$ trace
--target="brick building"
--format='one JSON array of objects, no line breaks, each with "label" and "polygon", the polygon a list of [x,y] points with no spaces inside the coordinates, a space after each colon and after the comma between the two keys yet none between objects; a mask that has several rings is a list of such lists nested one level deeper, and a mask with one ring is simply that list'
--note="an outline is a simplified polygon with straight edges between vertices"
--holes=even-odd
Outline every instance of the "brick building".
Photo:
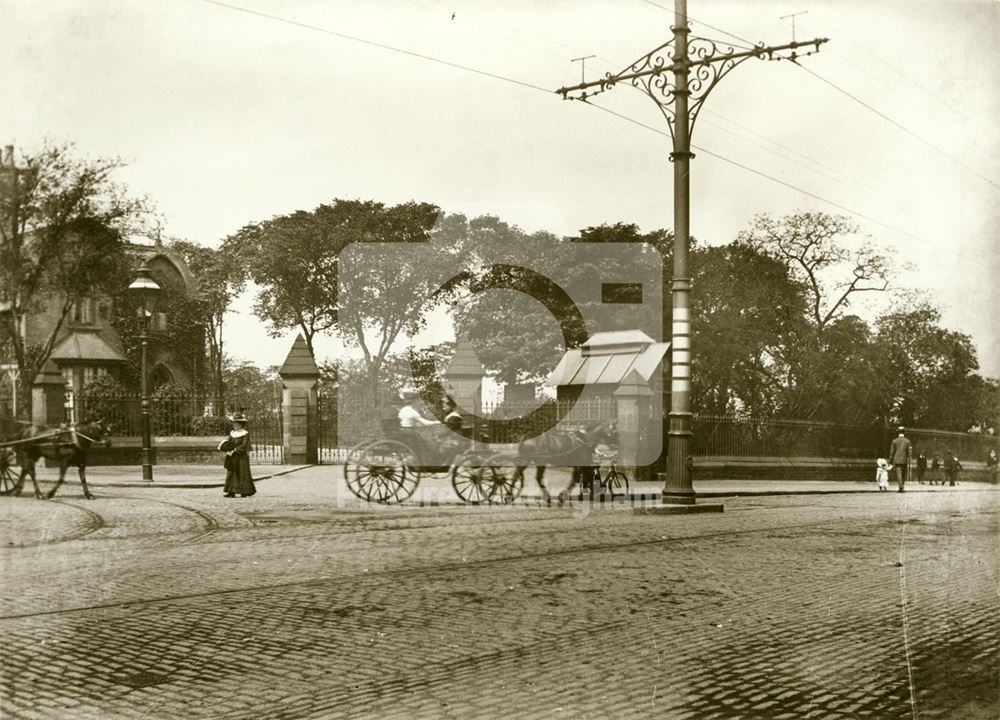
[{"label": "brick building", "polygon": [[[113,300],[106,296],[95,294],[73,304],[58,333],[50,357],[69,384],[79,393],[87,383],[103,375],[118,378],[127,361],[123,340],[112,323]],[[173,293],[195,293],[196,281],[184,260],[156,240],[139,237],[123,244],[136,269],[143,261],[149,266],[154,280]],[[154,344],[149,361],[151,389],[168,381],[187,388],[193,384],[198,359],[176,357],[171,348],[157,348]],[[44,343],[59,322],[63,302],[56,291],[41,299],[37,309],[25,316],[18,330],[27,346]],[[15,391],[18,370],[9,343],[0,338],[0,416],[16,416],[21,410]],[[0,156],[0,191],[17,181],[18,168],[14,166],[13,147],[8,145]],[[9,223],[8,203],[0,203],[0,222]],[[162,312],[153,317],[153,328],[164,327],[167,319]],[[10,306],[0,287],[0,313]],[[21,385],[26,392],[33,378]]]}]

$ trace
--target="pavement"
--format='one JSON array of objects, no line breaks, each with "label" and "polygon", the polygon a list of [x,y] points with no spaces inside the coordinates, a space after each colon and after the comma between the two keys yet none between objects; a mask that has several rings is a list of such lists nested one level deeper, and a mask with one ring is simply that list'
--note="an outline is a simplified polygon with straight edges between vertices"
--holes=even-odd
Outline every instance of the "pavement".
[{"label": "pavement", "polygon": [[[219,488],[99,486],[96,500],[83,500],[78,483],[68,483],[54,501],[0,497],[0,638],[0,717],[9,718],[965,718],[996,718],[1000,712],[1000,614],[997,607],[999,491],[993,486],[914,487],[912,492],[728,496],[723,515],[637,516],[626,507],[516,505],[512,507],[412,504],[396,507],[370,506],[351,498],[331,467],[312,467],[263,480],[254,498],[223,498]],[[428,481],[428,498],[451,488]],[[742,486],[711,484],[719,492],[738,492]]]},{"label": "pavement", "polygon": [[[220,466],[200,464],[154,465],[152,482],[141,480],[141,466],[94,466],[87,469],[87,484],[94,487],[161,487],[182,489],[223,487],[226,473]],[[879,492],[875,482],[788,480],[711,479],[694,481],[694,488],[699,497],[713,498],[811,493],[840,493]],[[317,477],[341,478],[343,471],[342,464],[318,465],[293,465],[264,464],[251,466],[252,475],[257,482],[304,470]],[[447,478],[440,476],[426,476],[410,502],[461,503],[451,489]],[[907,492],[935,492],[990,487],[982,482],[960,482],[957,487],[923,484],[912,481],[907,486]],[[630,488],[632,494],[647,499],[658,499],[662,484],[654,482],[633,483]],[[568,485],[568,474],[564,469],[548,469],[549,485],[554,492]],[[541,496],[528,470],[524,495],[527,500],[538,500]],[[38,474],[40,481],[50,482],[56,480],[58,474],[56,469],[39,467]],[[63,487],[68,489],[78,485],[78,480],[71,469]],[[894,483],[891,490],[897,490]]]}]

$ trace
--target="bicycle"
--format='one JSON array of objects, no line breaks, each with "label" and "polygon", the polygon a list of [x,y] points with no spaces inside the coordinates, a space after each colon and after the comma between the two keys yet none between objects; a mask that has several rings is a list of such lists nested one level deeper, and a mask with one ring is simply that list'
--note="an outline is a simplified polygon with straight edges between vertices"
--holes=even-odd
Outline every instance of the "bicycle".
[{"label": "bicycle", "polygon": [[[624,493],[629,493],[629,483],[627,475],[617,467],[619,456],[617,449],[599,446],[595,450],[594,457],[596,464],[594,476],[599,482],[599,488],[609,491],[613,499],[617,491],[620,495],[624,486]],[[607,466],[607,471],[601,471]]]}]

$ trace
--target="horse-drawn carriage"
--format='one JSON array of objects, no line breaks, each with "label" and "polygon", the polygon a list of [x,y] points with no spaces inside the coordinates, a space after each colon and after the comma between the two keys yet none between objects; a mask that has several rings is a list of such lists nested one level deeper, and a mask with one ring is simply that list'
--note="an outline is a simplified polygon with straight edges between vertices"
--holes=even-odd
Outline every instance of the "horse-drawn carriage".
[{"label": "horse-drawn carriage", "polygon": [[[401,503],[413,494],[423,476],[449,475],[456,494],[465,502],[471,504],[508,504],[517,499],[523,489],[525,468],[536,466],[536,480],[544,498],[550,498],[543,479],[545,468],[550,465],[565,465],[573,468],[570,489],[579,482],[586,483],[592,477],[594,450],[597,444],[612,441],[615,423],[607,421],[594,423],[584,428],[551,431],[542,436],[503,446],[499,451],[485,438],[466,439],[439,425],[422,428],[400,428],[396,418],[383,419],[381,436],[361,443],[350,450],[344,466],[344,476],[349,490],[360,499],[384,504]],[[569,494],[569,489],[559,494],[561,500]]]},{"label": "horse-drawn carriage", "polygon": [[498,453],[482,443],[467,440],[453,433],[444,425],[415,428],[400,428],[396,418],[383,419],[381,436],[361,443],[350,450],[344,468],[344,476],[349,490],[360,499],[386,504],[403,502],[413,494],[423,476],[449,475],[456,494],[468,504],[511,503],[519,496],[523,485],[523,476],[516,474],[516,458],[508,454]]},{"label": "horse-drawn carriage", "polygon": [[102,420],[91,420],[79,426],[70,424],[54,428],[39,426],[12,418],[0,418],[0,495],[20,494],[25,477],[31,477],[36,497],[41,498],[35,470],[36,462],[43,457],[58,462],[59,476],[56,484],[46,496],[52,498],[64,481],[67,469],[71,466],[77,467],[84,494],[88,499],[93,497],[87,486],[85,472],[88,450],[94,444],[108,446],[111,431]]}]

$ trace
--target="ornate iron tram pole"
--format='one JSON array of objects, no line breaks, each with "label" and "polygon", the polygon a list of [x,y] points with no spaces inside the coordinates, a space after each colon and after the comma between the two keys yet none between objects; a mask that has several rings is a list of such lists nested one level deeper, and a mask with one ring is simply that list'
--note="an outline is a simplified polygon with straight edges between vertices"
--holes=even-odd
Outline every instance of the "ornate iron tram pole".
[{"label": "ornate iron tram pole", "polygon": [[[689,36],[686,0],[675,0],[675,21],[672,27],[673,39],[645,55],[617,74],[608,73],[602,79],[561,88],[556,92],[565,98],[587,102],[592,96],[610,89],[619,82],[626,82],[642,91],[655,101],[667,121],[673,141],[673,150],[669,156],[674,165],[674,219],[673,274],[670,280],[672,303],[669,333],[671,340],[671,362],[669,372],[664,367],[663,388],[663,408],[669,402],[666,470],[662,498],[663,503],[692,504],[696,501],[691,474],[692,415],[690,401],[691,379],[691,322],[690,301],[691,283],[688,262],[690,243],[690,162],[692,158],[690,138],[699,110],[710,92],[727,73],[749,58],[796,61],[800,57],[815,53],[827,39],[822,38],[773,46],[758,45],[751,49],[739,51],[731,45],[721,46],[711,39]],[[814,47],[811,51],[799,53],[798,48]],[[668,334],[667,321],[664,317],[664,337]],[[786,50],[792,51],[787,55],[775,55]],[[674,53],[667,60],[671,45]]]}]

